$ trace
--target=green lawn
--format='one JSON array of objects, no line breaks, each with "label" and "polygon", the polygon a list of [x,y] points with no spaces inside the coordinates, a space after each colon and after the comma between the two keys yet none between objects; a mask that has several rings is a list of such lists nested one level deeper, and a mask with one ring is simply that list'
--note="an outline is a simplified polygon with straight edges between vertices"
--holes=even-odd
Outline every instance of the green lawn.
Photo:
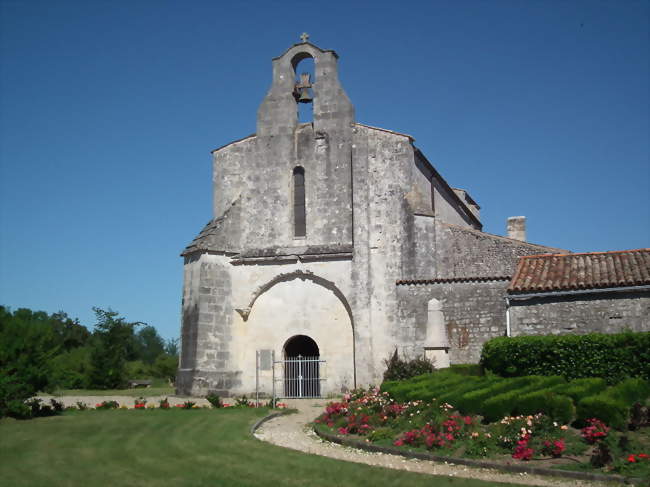
[{"label": "green lawn", "polygon": [[387,486],[485,487],[498,484],[457,478],[435,477],[344,462],[281,448],[257,440],[248,434],[251,424],[266,413],[265,409],[233,409],[218,410],[124,410],[67,412],[61,416],[22,421],[6,419],[0,421],[0,477],[2,485],[21,486],[63,486],[110,485],[140,487],[166,485],[183,486],[353,486],[364,485]]}]

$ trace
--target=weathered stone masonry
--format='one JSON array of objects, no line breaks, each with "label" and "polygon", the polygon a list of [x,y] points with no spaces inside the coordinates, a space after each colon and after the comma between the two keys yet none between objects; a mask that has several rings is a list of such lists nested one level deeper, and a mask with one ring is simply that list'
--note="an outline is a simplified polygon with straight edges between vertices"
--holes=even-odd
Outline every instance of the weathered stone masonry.
[{"label": "weathered stone masonry", "polygon": [[[436,359],[438,364],[477,362],[482,344],[489,338],[505,334],[507,286],[520,257],[560,250],[523,242],[524,220],[518,219],[515,239],[483,233],[478,205],[465,190],[450,187],[408,135],[356,123],[353,107],[338,80],[337,54],[303,41],[273,60],[272,84],[257,113],[257,132],[213,151],[213,218],[182,253],[185,261],[182,324],[182,354],[177,379],[178,393],[203,395],[213,390],[223,395],[249,393],[254,389],[256,352],[278,359],[288,356],[288,344],[316,344],[318,356],[326,361],[319,373],[324,379],[320,394],[337,393],[356,386],[380,383],[386,358],[397,348],[408,357],[425,355]],[[313,58],[315,79],[309,80],[313,103],[313,122],[298,123],[296,81],[299,61]],[[301,204],[294,202],[296,174],[304,174],[304,208],[305,234],[297,230]],[[264,367],[259,376],[261,392],[271,393],[271,369]],[[529,332],[539,332],[541,325],[529,322]],[[312,354],[313,346],[301,345]]]}]

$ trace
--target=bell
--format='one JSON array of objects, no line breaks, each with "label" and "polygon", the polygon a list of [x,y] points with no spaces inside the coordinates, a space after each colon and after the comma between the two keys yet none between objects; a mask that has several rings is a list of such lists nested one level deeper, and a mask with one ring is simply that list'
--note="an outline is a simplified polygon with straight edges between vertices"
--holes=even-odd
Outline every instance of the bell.
[{"label": "bell", "polygon": [[303,88],[300,88],[300,93],[297,101],[300,103],[311,103],[313,100],[309,93],[309,88],[305,87],[301,87]]}]

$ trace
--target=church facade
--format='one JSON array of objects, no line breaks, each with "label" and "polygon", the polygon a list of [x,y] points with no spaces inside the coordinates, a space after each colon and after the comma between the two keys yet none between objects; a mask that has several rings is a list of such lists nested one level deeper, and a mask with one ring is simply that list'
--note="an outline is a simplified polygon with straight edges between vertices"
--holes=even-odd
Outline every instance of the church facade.
[{"label": "church facade", "polygon": [[[184,251],[184,283],[182,313],[182,345],[176,390],[183,394],[204,395],[211,391],[227,396],[253,392],[257,384],[262,392],[271,393],[273,372],[270,357],[278,361],[300,356],[319,357],[317,393],[324,395],[381,382],[385,361],[396,348],[404,357],[428,356],[440,368],[452,363],[477,362],[483,342],[506,333],[507,288],[521,256],[562,252],[526,242],[523,218],[511,218],[509,238],[483,233],[478,205],[465,190],[450,187],[408,135],[355,122],[354,108],[338,79],[337,54],[303,40],[273,60],[273,82],[257,113],[257,132],[213,151],[213,218]],[[314,80],[304,75],[297,81],[296,65],[308,57],[314,60]],[[298,123],[297,103],[313,104],[313,123]],[[275,383],[279,395],[289,395],[285,379]]]}]

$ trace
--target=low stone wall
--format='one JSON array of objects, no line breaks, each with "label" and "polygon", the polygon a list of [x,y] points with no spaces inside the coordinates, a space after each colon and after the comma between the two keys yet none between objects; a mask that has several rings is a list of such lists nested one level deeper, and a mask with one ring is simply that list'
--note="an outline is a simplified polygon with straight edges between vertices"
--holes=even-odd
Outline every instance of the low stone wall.
[{"label": "low stone wall", "polygon": [[582,334],[595,332],[604,333],[617,333],[628,329],[634,331],[650,331],[650,291],[642,292],[617,292],[540,297],[523,300],[511,300],[510,314],[511,318],[511,336],[532,335],[563,334],[571,333]]}]

